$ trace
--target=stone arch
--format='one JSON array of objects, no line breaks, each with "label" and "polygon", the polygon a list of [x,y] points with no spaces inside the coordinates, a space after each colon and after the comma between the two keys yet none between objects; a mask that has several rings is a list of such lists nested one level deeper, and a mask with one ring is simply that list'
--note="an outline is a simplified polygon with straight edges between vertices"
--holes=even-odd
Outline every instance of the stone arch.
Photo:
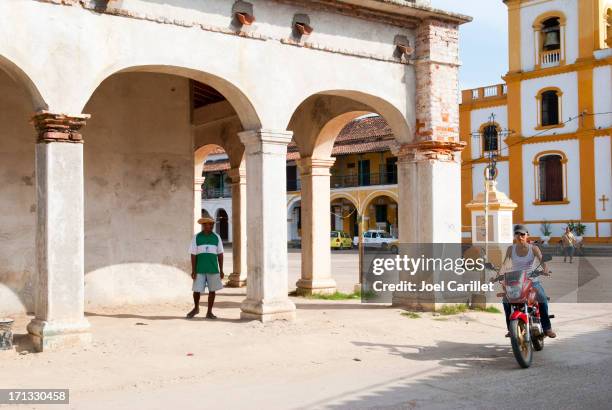
[{"label": "stone arch", "polygon": [[35,245],[37,212],[36,197],[35,158],[35,129],[29,122],[34,111],[47,108],[46,104],[36,85],[26,71],[6,56],[0,55],[0,120],[3,125],[0,135],[0,183],[2,190],[0,197],[0,207],[3,211],[0,215],[0,235],[2,242],[0,249],[0,310],[0,316],[34,310],[34,297],[36,290],[36,258]]},{"label": "stone arch", "polygon": [[345,199],[352,203],[355,208],[355,209],[359,210],[360,206],[359,199],[352,195],[348,193],[342,192],[335,192],[330,195],[330,202],[332,202],[338,199]]},{"label": "stone arch", "polygon": [[373,113],[379,114],[387,121],[399,143],[407,143],[412,141],[414,133],[412,127],[404,116],[394,105],[379,97],[357,91],[343,90],[336,90],[317,93],[310,96],[300,103],[294,111],[288,126],[289,130],[293,131],[296,144],[302,158],[310,157],[323,158],[330,157],[335,139],[344,126],[352,120],[366,114]]},{"label": "stone arch", "polygon": [[4,71],[12,80],[22,85],[27,92],[31,102],[32,110],[35,111],[46,110],[48,106],[39,90],[37,86],[28,74],[21,68],[11,60],[0,54],[0,70]]},{"label": "stone arch", "polygon": [[[396,237],[399,237],[397,228],[399,224],[398,217],[398,195],[392,191],[386,190],[379,191],[375,191],[371,193],[364,199],[361,214],[369,218],[367,226],[371,229],[374,227],[379,228],[379,221],[375,220],[373,222],[370,220],[372,217],[376,218],[376,213],[371,213],[369,207],[377,200],[383,198],[387,198],[390,203],[382,204],[387,206],[386,214],[387,213],[384,229]],[[391,205],[393,209],[388,209]]]},{"label": "stone arch", "polygon": [[[347,232],[352,236],[359,236],[359,211],[360,207],[358,198],[347,192],[337,192],[330,195],[330,205],[333,219],[336,226],[336,230],[343,230]],[[354,209],[348,213],[343,210],[338,214],[334,213],[333,207],[335,201],[341,201],[341,205],[345,199]],[[338,222],[344,227],[348,226],[348,229],[338,229]]]},{"label": "stone arch", "polygon": [[260,117],[251,101],[252,101],[240,87],[220,76],[197,69],[174,65],[154,64],[127,64],[125,65],[117,64],[106,69],[97,75],[93,80],[88,92],[82,96],[81,107],[84,107],[97,88],[108,78],[118,73],[133,72],[140,72],[155,73],[173,75],[190,79],[209,85],[217,90],[224,96],[234,109],[244,129],[261,129],[261,123]]},{"label": "stone arch", "polygon": [[396,192],[386,190],[377,190],[372,192],[365,197],[363,201],[362,206],[360,210],[363,213],[372,202],[376,199],[382,197],[388,197],[393,200],[397,203],[399,202],[399,198]]}]

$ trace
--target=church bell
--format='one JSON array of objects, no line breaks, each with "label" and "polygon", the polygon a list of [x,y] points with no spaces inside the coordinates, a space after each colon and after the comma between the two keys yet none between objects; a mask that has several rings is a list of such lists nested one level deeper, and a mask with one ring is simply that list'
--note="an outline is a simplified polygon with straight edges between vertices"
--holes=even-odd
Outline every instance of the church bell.
[{"label": "church bell", "polygon": [[544,35],[544,39],[543,48],[546,50],[553,50],[560,49],[560,34],[559,29],[556,28],[545,31]]}]

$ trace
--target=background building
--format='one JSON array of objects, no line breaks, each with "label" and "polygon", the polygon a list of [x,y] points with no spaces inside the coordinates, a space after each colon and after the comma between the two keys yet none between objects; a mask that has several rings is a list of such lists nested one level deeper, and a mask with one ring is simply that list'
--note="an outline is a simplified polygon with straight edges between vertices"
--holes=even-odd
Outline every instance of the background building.
[{"label": "background building", "polygon": [[[364,215],[363,229],[383,229],[398,238],[397,173],[397,158],[391,151],[395,146],[392,130],[382,117],[369,115],[352,121],[343,128],[336,139],[332,152],[335,162],[331,168],[330,187],[331,191],[330,204],[331,229],[343,231],[352,236],[358,236],[360,228],[358,221],[359,215]],[[232,201],[231,182],[228,173],[230,166],[228,157],[221,147],[217,147],[207,158],[203,168],[205,181],[202,190],[202,209],[217,220],[216,231],[226,241],[232,242]],[[300,173],[296,160],[300,158],[296,145],[293,141],[288,147],[286,174],[287,180],[287,206],[288,218],[287,223],[288,241],[299,242],[301,235],[301,182]]]},{"label": "background building", "polygon": [[[611,146],[612,124],[612,2],[599,0],[570,1],[564,0],[541,1],[507,0],[509,24],[509,71],[504,78],[505,83],[463,91],[460,109],[460,136],[468,145],[462,154],[462,201],[464,205],[477,193],[484,190],[484,171],[487,153],[494,152],[498,157],[498,188],[508,194],[519,205],[514,214],[515,221],[527,224],[533,236],[542,236],[541,225],[546,222],[552,223],[552,237],[559,237],[568,221],[579,221],[586,226],[585,239],[591,242],[610,242],[612,238],[612,206],[609,201],[612,196]],[[470,240],[470,215],[465,206],[462,210],[463,238]]]}]

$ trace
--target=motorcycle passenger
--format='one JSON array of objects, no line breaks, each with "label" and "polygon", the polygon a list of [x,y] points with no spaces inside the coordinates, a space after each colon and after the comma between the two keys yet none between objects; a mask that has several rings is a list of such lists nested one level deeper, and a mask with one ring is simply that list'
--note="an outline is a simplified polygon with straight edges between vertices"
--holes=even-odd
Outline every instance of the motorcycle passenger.
[{"label": "motorcycle passenger", "polygon": [[[528,242],[528,231],[525,226],[520,224],[514,226],[515,243],[508,249],[502,266],[507,266],[506,262],[511,260],[511,268],[504,271],[520,271],[525,270],[532,271],[534,268],[534,262],[536,258],[542,264],[543,274],[550,277],[550,273],[546,263],[542,263],[542,254],[540,249]],[[556,334],[552,329],[551,323],[548,314],[548,304],[546,294],[538,277],[531,278],[533,285],[537,292],[541,323],[545,335],[551,338],[555,338]],[[507,328],[510,329],[510,321],[509,319],[511,311],[510,304],[504,300],[503,305],[505,313]],[[508,332],[505,337],[509,337],[510,333]]]}]

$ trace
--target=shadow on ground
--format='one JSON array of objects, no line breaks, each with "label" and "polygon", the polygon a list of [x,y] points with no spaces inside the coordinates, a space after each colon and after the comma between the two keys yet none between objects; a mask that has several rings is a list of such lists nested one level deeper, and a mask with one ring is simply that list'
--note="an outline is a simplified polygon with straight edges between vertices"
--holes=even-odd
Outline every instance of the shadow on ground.
[{"label": "shadow on ground", "polygon": [[[455,409],[460,408],[501,408],[505,409],[528,408],[560,408],[560,402],[563,408],[609,408],[612,392],[609,388],[612,383],[612,325],[601,330],[583,333],[551,343],[549,338],[543,351],[534,353],[534,360],[530,369],[520,369],[513,356],[509,342],[505,344],[486,344],[440,341],[434,346],[422,346],[407,344],[383,344],[355,341],[355,345],[378,351],[382,350],[397,357],[397,365],[406,367],[407,375],[312,403],[300,408],[353,409],[402,409],[425,408]],[[410,362],[433,361],[437,366],[424,371],[410,373]]]}]

